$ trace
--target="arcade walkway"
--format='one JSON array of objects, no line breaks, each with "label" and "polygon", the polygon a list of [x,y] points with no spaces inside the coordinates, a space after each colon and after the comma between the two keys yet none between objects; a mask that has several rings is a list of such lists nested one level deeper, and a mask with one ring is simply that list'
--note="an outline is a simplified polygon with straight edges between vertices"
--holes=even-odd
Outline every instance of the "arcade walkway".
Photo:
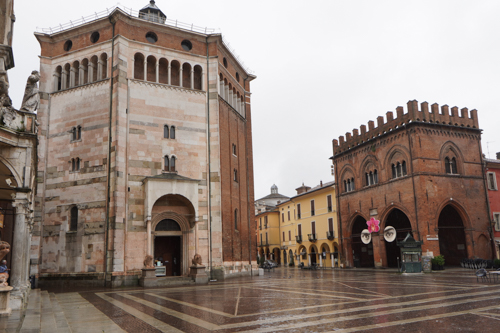
[{"label": "arcade walkway", "polygon": [[19,313],[0,319],[0,331],[15,332],[22,326],[21,332],[243,332],[458,332],[496,332],[500,324],[500,284],[477,282],[472,270],[456,268],[429,274],[409,277],[400,275],[391,270],[352,269],[345,270],[303,271],[296,269],[279,268],[262,276],[242,278],[200,286],[175,287],[159,289],[131,289],[51,292],[34,290],[30,298],[29,307],[22,325]]}]

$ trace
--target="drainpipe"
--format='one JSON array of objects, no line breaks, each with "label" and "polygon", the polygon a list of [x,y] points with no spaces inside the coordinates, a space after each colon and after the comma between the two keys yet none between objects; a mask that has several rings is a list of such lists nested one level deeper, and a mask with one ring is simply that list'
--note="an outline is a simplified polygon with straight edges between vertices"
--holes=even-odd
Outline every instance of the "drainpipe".
[{"label": "drainpipe", "polygon": [[404,125],[408,140],[410,157],[410,161],[409,165],[410,165],[413,189],[414,204],[416,221],[417,233],[418,237],[418,241],[422,240],[419,230],[418,210],[417,205],[417,198],[415,188],[415,181],[414,177],[415,177],[413,169],[413,162],[411,142],[410,135],[407,126],[406,122],[405,125]]},{"label": "drainpipe", "polygon": [[212,249],[212,221],[211,198],[211,158],[210,135],[210,107],[209,78],[209,49],[208,36],[206,36],[206,52],[207,68],[206,72],[207,98],[207,145],[208,153],[207,151],[208,165],[208,173],[207,177],[208,183],[208,203],[209,231],[209,258],[210,276],[210,280],[213,280]]},{"label": "drainpipe", "polygon": [[[248,238],[248,253],[249,257],[248,259],[250,267],[251,272],[251,276],[253,276],[253,271],[251,263],[251,255],[252,251],[251,244],[251,240],[253,237],[250,226],[251,225],[250,218],[250,207],[247,207],[247,218]],[[249,141],[245,140],[246,160],[246,167],[247,189],[247,201],[249,202],[250,195],[249,184],[248,153],[248,142]],[[247,114],[246,93],[244,96],[244,106],[245,120],[244,124],[245,132],[245,139],[247,136]],[[244,80],[243,85],[244,91],[246,91],[246,82],[248,78],[248,74]],[[254,209],[254,207],[251,208]]]},{"label": "drainpipe", "polygon": [[[335,190],[337,205],[336,209],[337,211],[337,223],[339,230],[340,247],[339,260],[339,267],[341,263],[342,265],[342,260],[343,258],[345,263],[345,257],[344,252],[348,251],[344,251],[343,238],[344,240],[342,229],[342,223],[340,211],[340,193],[339,186],[337,186],[336,185]],[[334,164],[334,170],[335,176],[334,182],[338,185],[338,171],[337,164],[332,155],[332,161]]]},{"label": "drainpipe", "polygon": [[484,161],[483,156],[482,149],[480,144],[480,140],[478,140],[479,152],[482,169],[484,187],[488,214],[488,231],[489,233],[492,246],[492,255],[491,260],[495,259],[496,255],[496,246],[494,237],[493,228],[492,213],[489,200],[488,192],[488,188],[486,174],[486,161]]},{"label": "drainpipe", "polygon": [[[113,75],[114,53],[115,25],[116,24],[110,20],[112,27],[112,44],[110,76],[110,87],[109,110],[109,117],[108,140],[108,162],[107,183],[106,206],[106,217],[105,240],[104,267],[104,287],[107,287],[107,274],[111,266],[112,268],[112,262],[113,258],[108,256],[110,251],[108,248],[109,246],[110,224],[110,208],[111,186],[111,157],[112,135],[112,117],[113,95]],[[108,264],[108,260],[110,261]]]}]

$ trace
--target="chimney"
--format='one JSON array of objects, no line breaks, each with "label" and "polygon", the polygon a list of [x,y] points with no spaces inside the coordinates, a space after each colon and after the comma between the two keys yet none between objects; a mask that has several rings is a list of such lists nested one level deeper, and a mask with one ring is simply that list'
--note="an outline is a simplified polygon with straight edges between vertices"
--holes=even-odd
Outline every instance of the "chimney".
[{"label": "chimney", "polygon": [[322,180],[320,180],[320,187],[324,186],[323,185]]},{"label": "chimney", "polygon": [[297,194],[298,195],[306,192],[310,190],[311,188],[307,186],[304,185],[304,183],[302,183],[302,186],[298,188],[296,188]]}]

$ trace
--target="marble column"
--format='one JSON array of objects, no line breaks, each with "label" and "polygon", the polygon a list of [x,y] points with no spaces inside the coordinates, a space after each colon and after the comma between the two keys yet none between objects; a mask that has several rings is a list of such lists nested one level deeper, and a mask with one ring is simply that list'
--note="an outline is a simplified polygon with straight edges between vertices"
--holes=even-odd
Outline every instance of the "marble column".
[{"label": "marble column", "polygon": [[26,286],[27,280],[27,265],[26,261],[29,256],[27,252],[29,232],[29,227],[27,223],[28,201],[25,193],[17,193],[14,198],[12,205],[15,209],[14,234],[13,240],[11,246],[12,251],[11,264],[10,284],[16,291]]}]

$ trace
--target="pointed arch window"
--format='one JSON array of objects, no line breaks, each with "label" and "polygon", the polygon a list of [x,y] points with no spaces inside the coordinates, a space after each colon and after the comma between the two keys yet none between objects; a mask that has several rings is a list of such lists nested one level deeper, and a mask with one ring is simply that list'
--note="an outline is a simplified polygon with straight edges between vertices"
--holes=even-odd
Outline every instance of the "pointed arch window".
[{"label": "pointed arch window", "polygon": [[164,125],[164,138],[169,138],[169,127],[168,125]]},{"label": "pointed arch window", "polygon": [[392,166],[392,179],[402,177],[407,175],[407,170],[406,161],[403,160],[401,164],[401,162],[393,163]]},{"label": "pointed arch window", "polygon": [[175,126],[171,126],[170,131],[170,139],[175,139]]},{"label": "pointed arch window", "polygon": [[457,164],[455,156],[450,159],[449,157],[446,157],[445,160],[445,169],[447,174],[458,174],[457,168]]},{"label": "pointed arch window", "polygon": [[176,170],[176,160],[175,156],[172,156],[170,160],[170,170],[171,172],[175,172]]},{"label": "pointed arch window", "polygon": [[164,156],[164,171],[169,171],[169,169],[170,161],[169,156]]},{"label": "pointed arch window", "polygon": [[72,141],[78,140],[77,139],[77,130],[74,126],[71,131],[72,135]]}]

